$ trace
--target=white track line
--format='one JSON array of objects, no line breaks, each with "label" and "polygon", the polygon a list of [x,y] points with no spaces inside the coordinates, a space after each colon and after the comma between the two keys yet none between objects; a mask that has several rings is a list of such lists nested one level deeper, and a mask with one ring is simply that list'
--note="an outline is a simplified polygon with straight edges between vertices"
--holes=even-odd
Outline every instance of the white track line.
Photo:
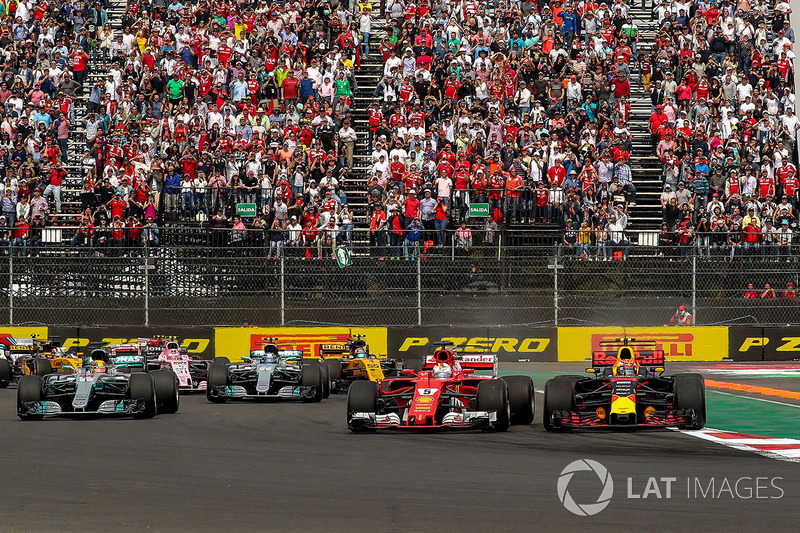
[{"label": "white track line", "polygon": [[[732,431],[707,428],[701,430],[692,431],[686,430],[676,430],[683,434],[691,436],[732,448],[757,454],[769,458],[787,462],[800,463],[800,444],[800,440],[764,436],[755,438],[751,435],[747,435]],[[761,450],[753,445],[787,446],[787,449]],[[733,438],[719,438],[715,433],[729,434]],[[741,434],[741,438],[736,437]]]}]

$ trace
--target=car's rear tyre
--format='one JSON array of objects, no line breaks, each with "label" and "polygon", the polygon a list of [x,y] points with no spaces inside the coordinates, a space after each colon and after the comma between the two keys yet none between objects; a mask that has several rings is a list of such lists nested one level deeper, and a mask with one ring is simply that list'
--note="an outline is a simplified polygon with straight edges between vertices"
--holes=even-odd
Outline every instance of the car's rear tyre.
[{"label": "car's rear tyre", "polygon": [[32,374],[43,377],[54,372],[50,361],[46,359],[34,358],[31,363],[32,369]]},{"label": "car's rear tyre", "polygon": [[507,431],[510,425],[510,419],[511,415],[508,394],[508,388],[506,382],[500,379],[481,380],[477,389],[477,402],[479,411],[496,411],[497,417],[495,424],[488,429],[494,431]]},{"label": "car's rear tyre", "polygon": [[0,359],[0,388],[7,388],[10,383],[12,379],[12,369],[9,361],[5,359]]},{"label": "car's rear tyre", "polygon": [[216,358],[210,366],[208,371],[206,396],[208,401],[215,403],[225,403],[228,398],[215,393],[216,388],[228,386],[228,381],[229,375],[228,371],[229,361],[226,365],[225,361],[218,361],[218,359],[228,359],[226,358]]},{"label": "car's rear tyre", "polygon": [[674,403],[676,409],[694,409],[696,417],[694,424],[687,426],[687,429],[696,430],[702,429],[706,423],[705,383],[701,374],[688,373],[686,374],[679,374],[674,376],[675,394],[675,399]]},{"label": "car's rear tyre", "polygon": [[[558,430],[565,431],[569,428],[556,428],[551,421],[551,416],[554,411],[570,411],[574,410],[574,381],[567,379],[555,378],[547,381],[545,385],[544,398],[543,427],[548,431],[553,431]],[[564,378],[568,378],[571,376],[564,376]]]},{"label": "car's rear tyre", "polygon": [[156,392],[152,375],[148,373],[136,373],[129,376],[128,391],[128,395],[129,399],[144,401],[144,409],[134,417],[138,418],[151,418],[156,415],[157,409]]},{"label": "car's rear tyre", "polygon": [[211,362],[216,363],[218,363],[226,365],[230,365],[231,363],[230,359],[228,357],[220,356],[218,357],[214,357],[213,361]]},{"label": "car's rear tyre", "polygon": [[20,414],[20,408],[23,402],[38,402],[42,400],[43,378],[37,375],[26,375],[19,378],[17,389],[17,409],[18,417],[22,420],[41,420],[44,416],[39,414],[34,415],[26,414]]},{"label": "car's rear tyre", "polygon": [[330,376],[330,371],[326,364],[319,364],[322,372],[323,392],[323,399],[329,398],[331,393],[332,383]]},{"label": "car's rear tyre", "polygon": [[533,422],[535,413],[534,384],[533,379],[527,376],[516,375],[514,376],[506,376],[501,379],[506,382],[511,413],[510,422],[513,425],[528,425]]},{"label": "car's rear tyre", "polygon": [[357,421],[354,424],[351,418],[354,413],[364,412],[369,413],[377,413],[377,406],[378,386],[375,382],[363,380],[359,380],[352,383],[348,390],[347,397],[347,421],[348,429],[353,432],[365,432],[374,431],[374,428],[366,427]]},{"label": "car's rear tyre", "polygon": [[154,383],[157,406],[157,410],[159,414],[173,414],[177,412],[179,408],[180,398],[178,386],[178,380],[176,374],[170,370],[160,370],[151,373]]},{"label": "car's rear tyre", "polygon": [[413,370],[415,374],[420,372],[423,368],[423,364],[422,360],[416,359],[408,359],[403,361],[403,369],[409,370]]},{"label": "car's rear tyre", "polygon": [[322,364],[315,362],[303,366],[301,377],[301,385],[304,387],[313,387],[314,391],[313,395],[309,397],[304,397],[303,401],[307,403],[313,403],[320,402],[323,398],[323,375],[321,365]]},{"label": "car's rear tyre", "polygon": [[328,368],[330,376],[331,381],[334,382],[342,378],[342,365],[340,359],[324,359],[324,365]]}]

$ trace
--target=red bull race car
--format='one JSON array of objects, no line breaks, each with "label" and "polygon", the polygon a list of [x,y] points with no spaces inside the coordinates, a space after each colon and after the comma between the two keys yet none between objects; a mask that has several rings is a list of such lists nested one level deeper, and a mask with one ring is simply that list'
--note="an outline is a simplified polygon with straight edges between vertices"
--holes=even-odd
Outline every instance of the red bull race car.
[{"label": "red bull race car", "polygon": [[623,427],[677,427],[689,429],[702,429],[706,422],[705,386],[701,374],[685,373],[664,377],[664,352],[647,343],[636,344],[635,339],[626,338],[607,343],[603,350],[593,352],[592,367],[586,370],[592,377],[559,375],[545,383],[543,425],[548,431],[565,430],[574,428]]},{"label": "red bull race car", "polygon": [[[534,417],[534,384],[529,376],[515,376],[497,377],[497,356],[489,354],[481,355],[458,355],[450,344],[440,343],[434,353],[424,359],[421,370],[403,369],[398,377],[387,378],[377,382],[364,380],[352,382],[348,391],[347,402],[347,427],[354,432],[367,432],[382,429],[482,429],[492,431],[505,431],[513,424],[531,424]],[[491,376],[475,375],[476,370],[491,371]]]}]

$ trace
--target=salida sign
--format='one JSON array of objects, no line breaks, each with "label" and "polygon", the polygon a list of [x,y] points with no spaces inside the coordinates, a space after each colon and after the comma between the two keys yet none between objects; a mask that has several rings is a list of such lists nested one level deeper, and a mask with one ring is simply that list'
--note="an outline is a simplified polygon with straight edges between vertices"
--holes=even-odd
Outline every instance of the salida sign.
[{"label": "salida sign", "polygon": [[425,328],[388,329],[388,343],[390,355],[400,358],[421,358],[430,354],[434,343],[439,342],[448,342],[453,344],[460,353],[467,354],[488,353],[497,355],[501,360],[510,361],[526,360],[535,361],[557,361],[556,328]]}]

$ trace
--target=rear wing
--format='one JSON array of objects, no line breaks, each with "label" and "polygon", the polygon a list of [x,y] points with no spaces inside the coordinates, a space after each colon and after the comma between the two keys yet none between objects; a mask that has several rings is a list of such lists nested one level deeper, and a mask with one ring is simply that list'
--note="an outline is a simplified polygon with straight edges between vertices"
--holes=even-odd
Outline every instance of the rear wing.
[{"label": "rear wing", "polygon": [[[635,359],[639,365],[646,366],[663,366],[665,361],[664,350],[639,350],[632,346],[627,346],[633,351]],[[618,350],[608,350],[604,351],[595,351],[592,355],[592,367],[598,367],[613,366],[617,361]]]},{"label": "rear wing", "polygon": [[[454,357],[456,362],[462,369],[483,370],[491,370],[496,377],[498,370],[498,356],[494,354],[456,355]],[[423,364],[423,370],[429,370],[433,369],[437,362],[435,355],[430,355],[425,357]]]},{"label": "rear wing", "polygon": [[112,356],[123,355],[140,355],[142,348],[141,344],[114,344],[109,346],[109,349]]}]

